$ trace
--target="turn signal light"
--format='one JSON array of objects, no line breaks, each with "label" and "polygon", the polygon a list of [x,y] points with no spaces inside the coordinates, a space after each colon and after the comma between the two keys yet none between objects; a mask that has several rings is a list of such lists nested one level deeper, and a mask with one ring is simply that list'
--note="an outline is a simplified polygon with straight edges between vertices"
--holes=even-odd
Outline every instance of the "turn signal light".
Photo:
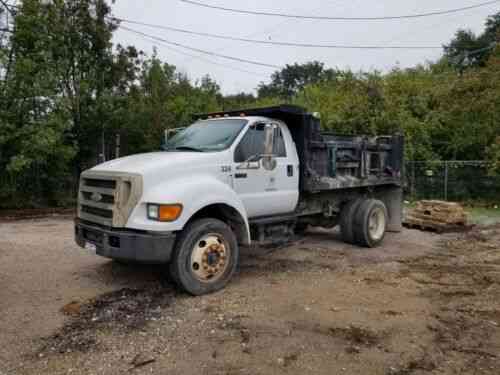
[{"label": "turn signal light", "polygon": [[182,212],[183,206],[180,204],[168,204],[164,205],[152,204],[148,204],[148,218],[153,220],[165,222],[170,222],[174,221],[178,219]]}]

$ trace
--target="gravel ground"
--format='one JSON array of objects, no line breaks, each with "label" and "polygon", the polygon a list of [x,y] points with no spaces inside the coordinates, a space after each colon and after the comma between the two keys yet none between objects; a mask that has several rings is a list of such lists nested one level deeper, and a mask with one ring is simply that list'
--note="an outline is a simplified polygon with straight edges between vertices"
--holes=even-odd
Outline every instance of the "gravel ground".
[{"label": "gravel ground", "polygon": [[120,374],[127,372],[138,374],[305,374],[454,374],[458,373],[497,374],[500,363],[500,227],[481,228],[466,234],[440,236],[411,230],[389,235],[381,248],[369,250],[352,247],[340,242],[336,232],[316,231],[288,246],[275,249],[244,249],[239,274],[226,289],[212,295],[195,298],[176,292],[164,278],[162,267],[123,265],[87,253],[74,245],[72,222],[67,219],[50,219],[0,223],[0,374]]}]

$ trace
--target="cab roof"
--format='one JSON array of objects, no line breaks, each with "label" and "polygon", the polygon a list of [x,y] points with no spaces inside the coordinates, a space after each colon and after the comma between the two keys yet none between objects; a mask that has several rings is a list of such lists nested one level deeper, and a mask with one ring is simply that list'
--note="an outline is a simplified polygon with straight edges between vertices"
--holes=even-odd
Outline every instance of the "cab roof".
[{"label": "cab roof", "polygon": [[307,116],[313,116],[303,108],[298,106],[288,105],[278,105],[280,106],[275,106],[259,108],[236,110],[194,115],[194,118],[198,120],[218,118],[239,117],[264,117],[288,121],[289,125],[294,123],[296,121],[289,121],[293,117],[295,120],[302,119]]}]

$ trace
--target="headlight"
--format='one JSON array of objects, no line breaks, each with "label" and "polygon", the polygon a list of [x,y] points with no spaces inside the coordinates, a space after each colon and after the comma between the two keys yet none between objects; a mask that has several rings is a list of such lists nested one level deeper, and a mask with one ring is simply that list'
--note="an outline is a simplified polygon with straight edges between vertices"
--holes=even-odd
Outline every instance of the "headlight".
[{"label": "headlight", "polygon": [[169,222],[174,221],[178,219],[182,212],[183,206],[180,204],[168,204],[164,205],[160,204],[147,204],[147,210],[148,218],[152,220],[160,221],[165,222]]}]

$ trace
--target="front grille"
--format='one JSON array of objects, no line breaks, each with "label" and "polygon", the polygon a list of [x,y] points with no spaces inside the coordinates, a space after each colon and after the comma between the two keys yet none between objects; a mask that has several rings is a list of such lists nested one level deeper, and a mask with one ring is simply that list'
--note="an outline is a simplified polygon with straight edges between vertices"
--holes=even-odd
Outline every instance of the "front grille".
[{"label": "front grille", "polygon": [[[102,198],[98,201],[100,202],[108,204],[114,204],[115,200],[113,195],[107,194],[102,194],[99,196]],[[82,191],[83,198],[88,201],[92,200],[92,197],[94,193],[85,191]]]},{"label": "front grille", "polygon": [[107,226],[112,226],[114,218],[115,203],[117,202],[119,184],[117,180],[106,176],[84,176],[81,181],[79,201],[81,218]]},{"label": "front grille", "polygon": [[89,187],[93,187],[111,189],[115,189],[116,187],[116,181],[114,180],[97,179],[85,178],[84,181],[84,185]]},{"label": "front grille", "polygon": [[109,219],[113,219],[113,212],[112,210],[104,209],[99,208],[86,205],[81,205],[81,211],[92,215],[101,217]]},{"label": "front grille", "polygon": [[136,174],[117,172],[108,172],[110,173],[89,170],[83,173],[80,183],[78,209],[78,217],[83,220],[108,227],[125,227],[127,221],[134,208],[142,195],[142,177]]}]

